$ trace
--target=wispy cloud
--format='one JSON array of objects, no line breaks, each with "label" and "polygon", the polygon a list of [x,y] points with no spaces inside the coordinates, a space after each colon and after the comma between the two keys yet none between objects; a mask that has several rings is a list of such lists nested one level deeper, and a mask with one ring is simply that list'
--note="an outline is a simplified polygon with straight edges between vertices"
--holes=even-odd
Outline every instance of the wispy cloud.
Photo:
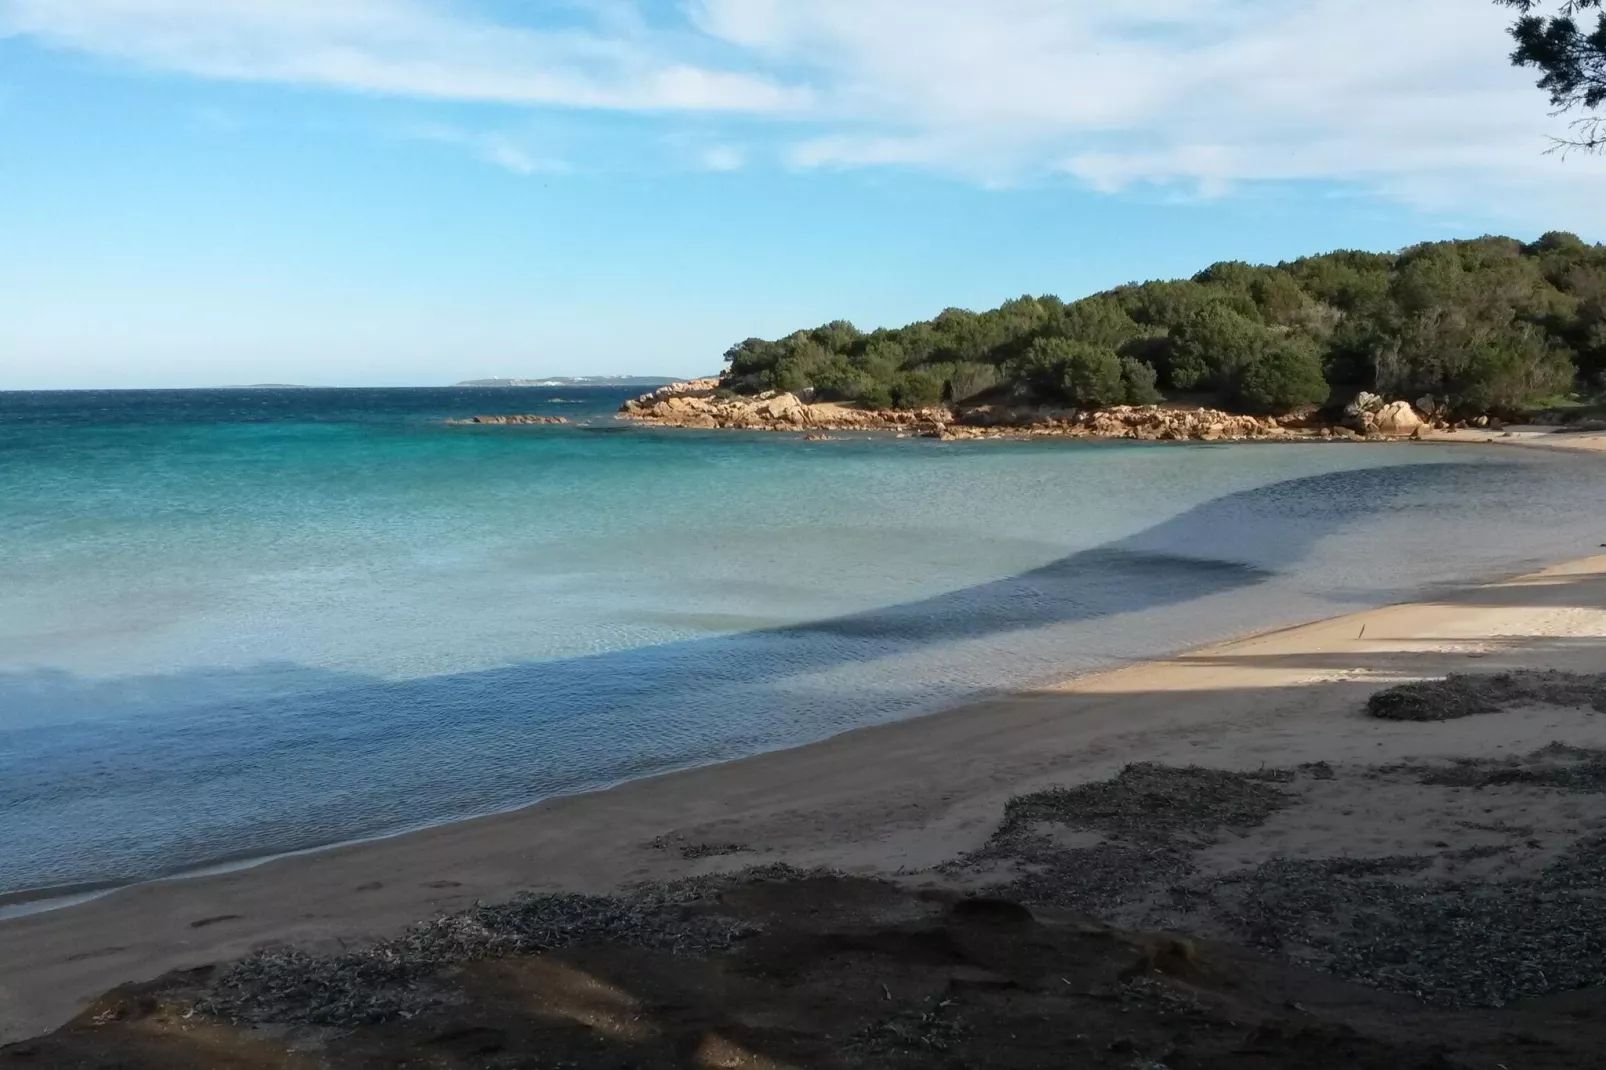
[{"label": "wispy cloud", "polygon": [[404,131],[405,136],[418,140],[436,142],[466,148],[486,162],[519,175],[551,174],[569,171],[569,166],[561,160],[544,155],[520,138],[508,133],[476,131],[443,124],[423,124],[409,127]]},{"label": "wispy cloud", "polygon": [[733,172],[741,170],[747,163],[746,155],[742,150],[730,145],[718,145],[707,148],[700,154],[699,165],[704,170],[712,172]]},{"label": "wispy cloud", "polygon": [[[279,82],[424,99],[632,111],[665,117],[694,112],[703,126],[723,115],[767,116],[766,142],[782,141],[781,158],[798,168],[916,167],[999,185],[1057,175],[1110,193],[1144,186],[1206,198],[1280,182],[1339,183],[1399,201],[1447,210],[1579,215],[1606,223],[1598,194],[1606,159],[1544,157],[1545,134],[1559,129],[1529,77],[1506,64],[1505,12],[1479,0],[1154,0],[1141,5],[1048,0],[581,0],[538,7],[499,5],[500,17],[468,0],[0,0],[0,31],[151,68],[213,78]],[[750,122],[714,129],[700,165],[715,171],[745,166],[753,151]],[[541,166],[518,145],[479,138],[475,150],[504,167]]]},{"label": "wispy cloud", "polygon": [[596,108],[754,112],[794,111],[807,105],[807,93],[762,76],[692,63],[655,49],[650,42],[619,33],[618,17],[601,19],[594,27],[538,28],[501,23],[448,0],[0,0],[0,34],[27,35],[54,46],[91,52],[151,67],[211,78],[290,83],[417,98]]},{"label": "wispy cloud", "polygon": [[1571,210],[1606,223],[1597,195],[1606,159],[1544,157],[1545,134],[1558,128],[1528,76],[1507,64],[1506,14],[1493,5],[1457,0],[1157,0],[1138,6],[1043,0],[934,0],[915,9],[901,0],[694,0],[691,17],[703,32],[767,60],[775,69],[806,72],[825,131],[797,138],[788,158],[799,167],[909,166],[936,169],[995,183],[1060,172],[1108,193],[1148,185],[1215,197],[1266,182],[1336,182],[1433,208],[1491,207],[1536,215]]},{"label": "wispy cloud", "polygon": [[552,162],[541,160],[517,145],[492,138],[484,144],[482,150],[484,156],[489,162],[520,175],[526,175],[565,170],[563,166]]}]

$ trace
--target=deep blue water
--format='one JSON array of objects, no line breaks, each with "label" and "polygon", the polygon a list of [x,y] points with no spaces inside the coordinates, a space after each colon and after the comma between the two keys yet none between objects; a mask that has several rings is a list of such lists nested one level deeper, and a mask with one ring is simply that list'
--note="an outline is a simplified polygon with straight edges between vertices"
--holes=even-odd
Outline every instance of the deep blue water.
[{"label": "deep blue water", "polygon": [[[0,893],[143,878],[485,813],[646,774],[755,753],[1205,641],[1373,605],[1590,552],[1606,539],[1606,467],[1589,457],[1479,448],[850,441],[628,428],[610,417],[629,390],[289,390],[0,394]],[[441,420],[479,412],[543,412],[571,417],[571,427],[448,427]]]}]

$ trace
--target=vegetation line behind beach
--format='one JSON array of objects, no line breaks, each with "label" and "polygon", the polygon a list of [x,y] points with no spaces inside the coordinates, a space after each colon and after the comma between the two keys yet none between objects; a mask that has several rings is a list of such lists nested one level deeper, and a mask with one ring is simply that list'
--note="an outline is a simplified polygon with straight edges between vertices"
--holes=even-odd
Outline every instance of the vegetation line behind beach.
[{"label": "vegetation line behind beach", "polygon": [[1172,399],[1221,405],[1243,412],[1275,414],[1344,401],[1364,390],[1391,397],[1431,400],[1431,407],[1451,415],[1512,414],[1569,399],[1588,399],[1606,389],[1606,249],[1568,233],[1552,232],[1529,244],[1505,237],[1426,243],[1395,253],[1339,251],[1269,266],[1221,261],[1188,279],[1129,284],[1070,303],[1053,296],[1024,296],[982,313],[952,308],[927,321],[867,333],[842,320],[771,341],[751,337],[728,350],[726,383],[742,392],[813,390],[815,397],[882,409],[1018,399],[1092,409]]}]

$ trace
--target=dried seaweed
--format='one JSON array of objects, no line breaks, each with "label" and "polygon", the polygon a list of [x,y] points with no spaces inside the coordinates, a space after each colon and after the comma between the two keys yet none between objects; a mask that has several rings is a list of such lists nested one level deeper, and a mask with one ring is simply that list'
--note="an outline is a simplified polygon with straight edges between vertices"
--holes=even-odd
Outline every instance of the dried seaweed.
[{"label": "dried seaweed", "polygon": [[528,895],[500,905],[480,905],[413,926],[399,936],[365,948],[334,955],[314,955],[292,949],[265,949],[228,967],[214,981],[197,1006],[204,1013],[240,1021],[356,1025],[408,1017],[441,1000],[440,973],[448,965],[603,942],[677,952],[703,952],[727,948],[750,931],[729,919],[699,908],[685,896],[659,892],[615,897],[572,895]]}]

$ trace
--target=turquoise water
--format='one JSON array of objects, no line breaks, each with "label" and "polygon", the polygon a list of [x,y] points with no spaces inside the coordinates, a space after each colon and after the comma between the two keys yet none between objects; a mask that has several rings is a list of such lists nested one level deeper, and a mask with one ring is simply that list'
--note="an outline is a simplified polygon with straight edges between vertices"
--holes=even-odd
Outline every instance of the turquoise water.
[{"label": "turquoise water", "polygon": [[[0,893],[133,880],[486,813],[646,774],[768,750],[1194,644],[1394,600],[1594,551],[1606,538],[1606,468],[1595,459],[1526,451],[1408,446],[1189,446],[869,440],[805,443],[790,437],[633,429],[610,420],[623,392],[538,390],[250,391],[0,394]],[[446,427],[441,417],[509,411],[570,415],[575,427]]]}]

